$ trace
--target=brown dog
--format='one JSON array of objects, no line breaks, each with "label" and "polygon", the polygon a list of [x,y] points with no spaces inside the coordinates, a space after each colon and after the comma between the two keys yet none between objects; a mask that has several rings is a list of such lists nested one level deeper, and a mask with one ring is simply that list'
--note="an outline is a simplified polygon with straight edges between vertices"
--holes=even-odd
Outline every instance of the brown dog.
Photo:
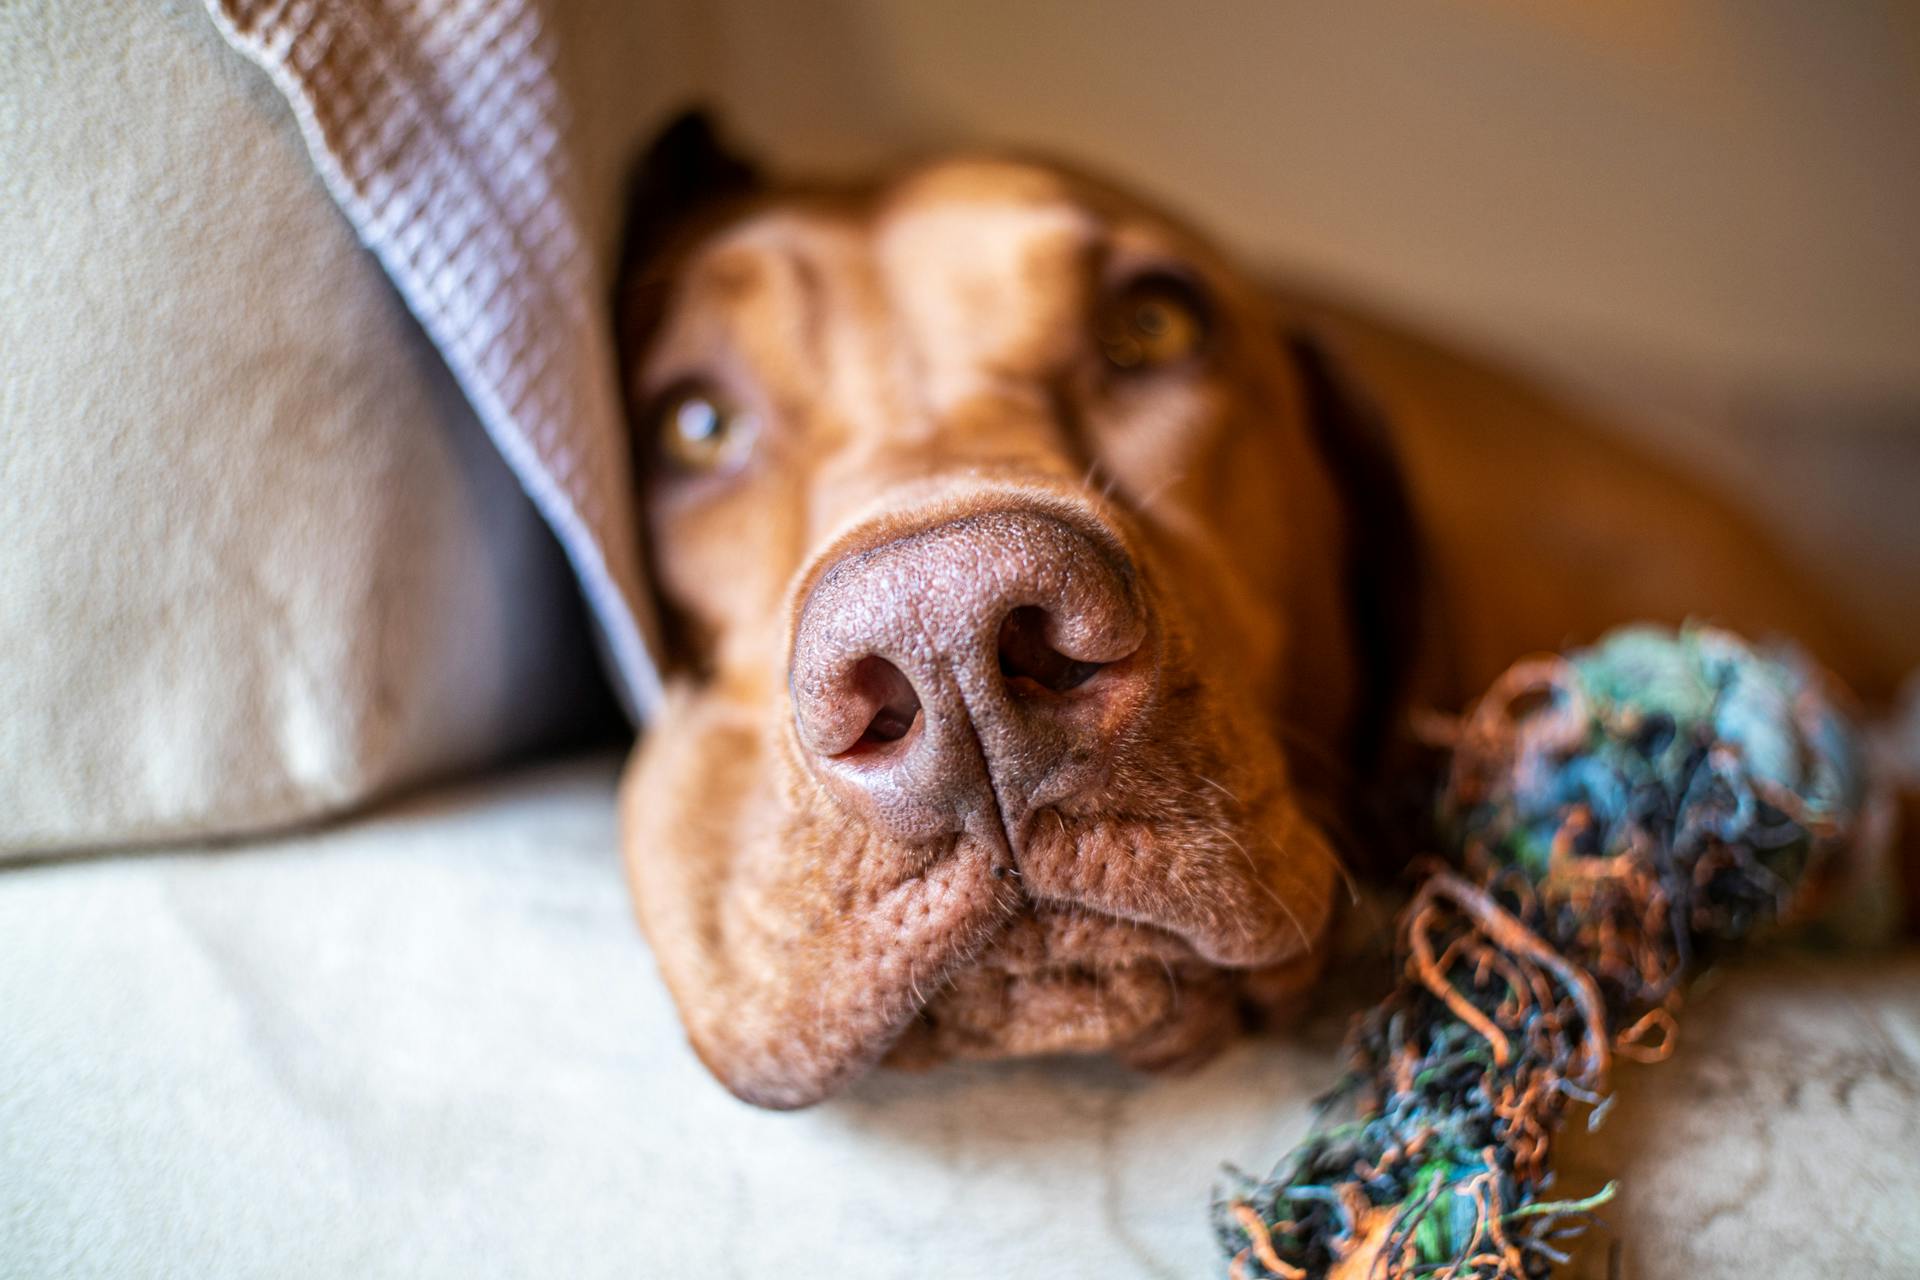
[{"label": "brown dog", "polygon": [[623,784],[624,843],[640,917],[698,1054],[739,1097],[780,1108],[817,1102],[880,1060],[1107,1050],[1147,1068],[1194,1063],[1233,1034],[1246,1010],[1282,1004],[1315,975],[1341,876],[1330,832],[1393,740],[1405,694],[1454,707],[1520,654],[1590,639],[1619,621],[1706,616],[1751,633],[1791,632],[1844,670],[1847,659],[1811,599],[1728,511],[1496,377],[1341,318],[1283,307],[1192,233],[1128,196],[1060,169],[998,158],[943,159],[865,188],[827,191],[757,189],[696,120],[669,131],[643,175],[621,316],[652,558],[682,664]]}]

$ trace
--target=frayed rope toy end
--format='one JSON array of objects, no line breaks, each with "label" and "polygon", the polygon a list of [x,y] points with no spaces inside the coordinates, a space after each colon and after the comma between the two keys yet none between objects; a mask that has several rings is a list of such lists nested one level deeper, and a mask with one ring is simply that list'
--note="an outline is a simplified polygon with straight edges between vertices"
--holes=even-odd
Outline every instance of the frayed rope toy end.
[{"label": "frayed rope toy end", "polygon": [[1725,630],[1623,628],[1587,650],[1519,662],[1450,730],[1451,758],[1438,804],[1438,831],[1456,856],[1427,876],[1398,922],[1398,984],[1349,1034],[1350,1070],[1324,1100],[1308,1140],[1263,1180],[1236,1173],[1215,1204],[1215,1232],[1234,1280],[1413,1280],[1543,1280],[1615,1187],[1580,1200],[1548,1199],[1553,1143],[1573,1101],[1605,1110],[1615,1058],[1657,1062],[1674,1048],[1682,982],[1701,950],[1794,916],[1859,824],[1866,786],[1862,741],[1828,678],[1793,650],[1760,651]]}]

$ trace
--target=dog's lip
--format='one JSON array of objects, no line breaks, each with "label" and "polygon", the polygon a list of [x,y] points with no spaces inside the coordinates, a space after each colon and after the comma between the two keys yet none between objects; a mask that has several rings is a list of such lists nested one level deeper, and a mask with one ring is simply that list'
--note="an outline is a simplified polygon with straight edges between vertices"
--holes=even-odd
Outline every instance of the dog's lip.
[{"label": "dog's lip", "polygon": [[968,1012],[933,1002],[925,1013],[935,1024],[957,1015],[968,1032],[986,1042],[1016,1042],[1022,1054],[1101,1052],[1132,1041],[1178,1013],[1181,980],[1160,966],[1144,962],[1100,970],[1061,969],[1003,976],[988,1019],[966,1018]]},{"label": "dog's lip", "polygon": [[1178,938],[1158,930],[1076,909],[1040,906],[1026,909],[989,952],[957,972],[920,1007],[916,1033],[942,1046],[936,1055],[1001,1057],[1116,1052],[1200,1012],[1192,1001],[1218,997],[1220,970],[1202,960]]}]

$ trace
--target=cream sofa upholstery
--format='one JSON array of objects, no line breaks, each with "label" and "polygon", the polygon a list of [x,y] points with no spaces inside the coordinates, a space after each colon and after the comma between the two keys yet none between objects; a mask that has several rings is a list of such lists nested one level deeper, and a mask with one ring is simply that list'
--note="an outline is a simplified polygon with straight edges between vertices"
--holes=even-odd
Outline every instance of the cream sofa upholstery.
[{"label": "cream sofa upholstery", "polygon": [[[1216,1276],[1206,1201],[1222,1159],[1254,1169],[1283,1155],[1337,1069],[1338,1008],[1302,1040],[1246,1042],[1189,1078],[1157,1081],[1098,1064],[1058,1062],[878,1075],[821,1108],[785,1115],[754,1110],[728,1097],[692,1056],[632,919],[613,838],[614,758],[601,756],[425,796],[330,830],[256,844],[17,868],[0,878],[0,1277],[119,1277],[682,1277],[739,1274],[842,1280],[915,1276],[1111,1280]],[[1920,954],[1846,958],[1791,953],[1728,968],[1698,993],[1674,1061],[1620,1072],[1626,1093],[1597,1138],[1577,1147],[1562,1176],[1570,1190],[1620,1176],[1623,1201],[1610,1215],[1635,1280],[1837,1275],[1863,1280],[1920,1275]]]}]

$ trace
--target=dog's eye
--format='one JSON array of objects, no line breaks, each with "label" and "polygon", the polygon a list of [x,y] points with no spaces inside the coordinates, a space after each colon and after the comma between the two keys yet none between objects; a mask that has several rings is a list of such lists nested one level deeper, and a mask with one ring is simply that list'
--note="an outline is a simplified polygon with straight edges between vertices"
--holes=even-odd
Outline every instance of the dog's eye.
[{"label": "dog's eye", "polygon": [[1100,309],[1094,333],[1106,360],[1119,370],[1144,370],[1175,364],[1196,355],[1204,346],[1208,335],[1207,310],[1197,288],[1186,280],[1162,272],[1137,277],[1112,294]]},{"label": "dog's eye", "polygon": [[661,455],[673,466],[690,471],[712,471],[736,465],[747,455],[758,432],[757,418],[712,388],[694,383],[669,392],[658,401],[651,418]]}]

